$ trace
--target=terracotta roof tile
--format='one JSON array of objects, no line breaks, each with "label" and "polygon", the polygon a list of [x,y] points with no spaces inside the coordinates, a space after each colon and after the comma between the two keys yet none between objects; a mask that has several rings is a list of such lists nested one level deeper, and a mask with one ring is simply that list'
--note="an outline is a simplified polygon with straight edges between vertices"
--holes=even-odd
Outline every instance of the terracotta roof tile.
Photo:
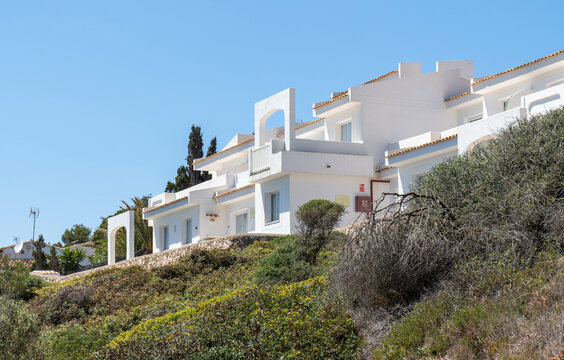
[{"label": "terracotta roof tile", "polygon": [[458,137],[457,136],[457,134],[454,134],[443,138],[432,141],[419,145],[404,149],[393,153],[386,156],[388,158],[396,156],[415,150],[431,145],[438,143]]},{"label": "terracotta roof tile", "polygon": [[[313,107],[314,110],[324,106],[348,96],[348,90],[347,90],[329,100],[322,102],[318,104]],[[394,70],[385,74],[374,79],[373,79],[361,84],[361,85],[365,85],[373,83],[378,81],[389,76],[398,72],[398,70]]]},{"label": "terracotta roof tile", "polygon": [[328,104],[332,103],[336,101],[344,98],[348,96],[348,90],[336,96],[331,99],[318,104],[313,107],[314,110],[322,107]]},{"label": "terracotta roof tile", "polygon": [[546,56],[527,63],[521,65],[507,70],[496,74],[484,77],[472,83],[471,86],[481,83],[500,76],[510,72],[512,72],[520,69],[537,63],[548,59],[558,55],[564,53],[564,49],[562,50],[561,50]]},{"label": "terracotta roof tile", "polygon": [[188,199],[188,195],[184,197],[180,198],[170,202],[157,206],[149,208],[144,209],[142,213],[146,213],[154,211],[172,204],[179,202],[183,200]]},{"label": "terracotta roof tile", "polygon": [[[301,129],[318,122],[326,119],[323,117],[320,118],[301,124],[298,124],[295,128],[295,130],[297,130]],[[279,138],[283,137],[285,133],[283,131],[282,133],[277,135],[278,139]]]},{"label": "terracotta roof tile", "polygon": [[213,197],[213,199],[217,199],[234,193],[250,188],[254,187],[256,185],[254,184],[250,184],[245,186],[231,190],[217,195]]},{"label": "terracotta roof tile", "polygon": [[448,102],[454,100],[468,95],[472,93],[469,91],[467,91],[462,93],[446,99],[445,98],[444,102]]},{"label": "terracotta roof tile", "polygon": [[375,172],[377,172],[377,173],[392,169],[395,167],[392,166],[387,166],[385,167],[381,168]]},{"label": "terracotta roof tile", "polygon": [[254,141],[254,137],[251,138],[242,142],[238,144],[218,152],[203,158],[199,159],[193,161],[193,165],[194,165],[206,160],[219,155],[223,153],[227,152],[236,148],[242,146],[251,142]]},{"label": "terracotta roof tile", "polygon": [[363,85],[365,85],[373,83],[380,80],[393,74],[398,73],[398,70],[394,70],[387,73],[369,81],[362,84]]}]

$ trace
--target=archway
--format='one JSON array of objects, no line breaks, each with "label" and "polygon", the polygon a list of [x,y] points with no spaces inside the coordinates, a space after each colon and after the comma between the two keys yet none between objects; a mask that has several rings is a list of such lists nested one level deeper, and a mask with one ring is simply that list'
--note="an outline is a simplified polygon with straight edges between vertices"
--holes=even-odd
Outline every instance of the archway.
[{"label": "archway", "polygon": [[134,257],[134,210],[130,210],[108,218],[108,228],[107,232],[108,236],[108,265],[115,263],[115,250],[116,234],[121,227],[125,228],[126,234],[126,259],[130,259]]},{"label": "archway", "polygon": [[284,137],[286,150],[288,151],[292,149],[295,136],[295,89],[291,88],[288,88],[255,104],[255,148],[258,148],[266,143],[267,135],[266,123],[267,119],[280,110],[284,113]]},{"label": "archway", "polygon": [[474,148],[478,147],[482,147],[494,139],[497,138],[497,134],[489,134],[481,137],[471,142],[467,147],[465,151],[466,152],[472,151]]}]

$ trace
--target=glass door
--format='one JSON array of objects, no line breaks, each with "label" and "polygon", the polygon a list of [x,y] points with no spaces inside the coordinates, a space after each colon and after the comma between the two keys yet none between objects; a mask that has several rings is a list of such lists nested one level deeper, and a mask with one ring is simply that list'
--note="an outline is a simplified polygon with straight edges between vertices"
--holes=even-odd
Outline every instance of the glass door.
[{"label": "glass door", "polygon": [[247,212],[246,212],[236,216],[236,233],[247,233],[248,231],[248,221]]},{"label": "glass door", "polygon": [[185,244],[189,244],[192,243],[192,223],[191,218],[185,220],[185,235],[186,233],[185,240]]},{"label": "glass door", "polygon": [[168,250],[169,248],[169,230],[168,226],[167,226],[163,228],[163,250]]}]

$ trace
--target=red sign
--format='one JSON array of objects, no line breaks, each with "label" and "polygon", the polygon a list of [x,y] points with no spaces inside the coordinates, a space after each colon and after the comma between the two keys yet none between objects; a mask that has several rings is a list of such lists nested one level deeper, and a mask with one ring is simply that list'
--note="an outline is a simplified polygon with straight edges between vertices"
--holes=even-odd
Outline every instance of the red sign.
[{"label": "red sign", "polygon": [[355,199],[355,211],[358,212],[365,212],[367,213],[372,211],[371,206],[371,200],[370,196],[356,196]]},{"label": "red sign", "polygon": [[364,184],[360,184],[359,189],[360,192],[365,192],[365,186]]}]

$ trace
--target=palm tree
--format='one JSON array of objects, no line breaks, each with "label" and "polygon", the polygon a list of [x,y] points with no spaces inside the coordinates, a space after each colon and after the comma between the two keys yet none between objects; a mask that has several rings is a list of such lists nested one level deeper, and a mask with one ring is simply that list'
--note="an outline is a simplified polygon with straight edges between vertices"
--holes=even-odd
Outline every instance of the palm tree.
[{"label": "palm tree", "polygon": [[[143,219],[143,208],[147,207],[149,196],[135,197],[131,198],[131,205],[122,200],[123,205],[120,208],[113,216],[129,210],[134,210],[134,228],[135,250],[144,250],[145,253],[152,253],[152,231],[147,221]],[[97,230],[93,233],[92,240],[96,243],[97,252],[103,257],[107,250],[107,221],[108,217],[102,217],[102,222]],[[125,256],[126,250],[126,231],[122,228],[116,232],[116,256]]]}]

